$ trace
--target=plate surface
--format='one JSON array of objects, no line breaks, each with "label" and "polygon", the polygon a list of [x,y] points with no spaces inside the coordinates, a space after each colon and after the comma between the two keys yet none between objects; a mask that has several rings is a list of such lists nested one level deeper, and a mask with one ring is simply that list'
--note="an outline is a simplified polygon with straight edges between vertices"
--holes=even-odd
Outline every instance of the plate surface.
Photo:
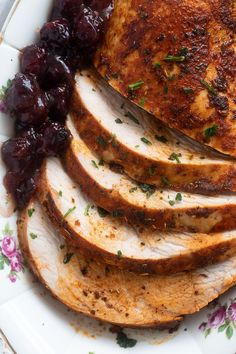
[{"label": "plate surface", "polygon": [[[12,349],[18,354],[112,354],[128,353],[141,354],[145,353],[154,354],[188,354],[191,349],[191,354],[235,354],[236,350],[236,288],[231,290],[217,301],[195,315],[187,317],[178,329],[174,332],[151,330],[124,330],[128,336],[137,340],[137,346],[127,349],[120,348],[116,341],[116,335],[110,331],[110,326],[102,324],[71,311],[52,298],[48,292],[36,281],[22,261],[17,244],[16,225],[16,212],[8,217],[0,217],[0,353],[11,353]],[[19,49],[37,40],[39,29],[47,19],[52,4],[52,0],[17,0],[3,28],[2,39],[0,46],[0,86],[5,85],[8,79],[12,79],[19,68]],[[0,136],[2,141],[11,136],[13,123],[10,117],[0,111]],[[10,241],[18,256],[18,264],[12,265],[7,260],[5,248],[6,241]],[[12,348],[4,344],[6,337]],[[10,214],[11,207],[7,205]],[[0,213],[3,214],[0,207]]]}]

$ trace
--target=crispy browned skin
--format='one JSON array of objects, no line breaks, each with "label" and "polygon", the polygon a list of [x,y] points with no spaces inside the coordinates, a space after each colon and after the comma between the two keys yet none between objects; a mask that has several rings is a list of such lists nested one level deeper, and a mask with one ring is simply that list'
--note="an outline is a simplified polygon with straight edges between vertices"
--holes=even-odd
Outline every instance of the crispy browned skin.
[{"label": "crispy browned skin", "polygon": [[[105,38],[95,57],[94,63],[98,70],[116,90],[133,100],[139,106],[141,101],[144,109],[152,113],[170,126],[178,129],[187,135],[224,153],[236,156],[236,57],[235,53],[236,25],[236,0],[136,0],[115,0],[115,9],[109,24]],[[183,57],[181,62],[168,62],[164,59],[169,55]],[[133,91],[129,89],[129,85],[139,81],[145,82],[138,89]],[[207,136],[206,129],[214,126],[212,137]]]}]

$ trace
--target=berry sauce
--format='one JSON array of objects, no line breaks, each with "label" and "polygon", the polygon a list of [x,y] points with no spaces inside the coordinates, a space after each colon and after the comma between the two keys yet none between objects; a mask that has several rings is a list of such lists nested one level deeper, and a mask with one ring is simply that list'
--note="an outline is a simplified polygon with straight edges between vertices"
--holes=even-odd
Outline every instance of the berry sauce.
[{"label": "berry sauce", "polygon": [[92,55],[95,50],[104,32],[105,25],[113,10],[113,0],[55,0],[50,19],[41,29],[38,43],[22,48],[20,62],[20,73],[16,74],[5,94],[4,101],[4,106],[9,115],[15,119],[15,136],[5,142],[2,146],[2,158],[7,168],[7,172],[4,181],[6,188],[13,196],[19,209],[23,209],[34,193],[37,187],[37,180],[40,168],[45,157],[54,156],[60,156],[69,146],[71,139],[70,131],[65,127],[66,117],[69,111],[70,103],[74,85],[74,72],[89,64]]}]

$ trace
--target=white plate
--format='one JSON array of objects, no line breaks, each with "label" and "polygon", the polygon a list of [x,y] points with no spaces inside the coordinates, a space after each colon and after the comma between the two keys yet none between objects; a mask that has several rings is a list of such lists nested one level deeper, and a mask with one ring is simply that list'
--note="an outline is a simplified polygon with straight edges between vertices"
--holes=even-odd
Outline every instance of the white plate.
[{"label": "white plate", "polygon": [[[4,268],[0,270],[0,328],[17,354],[112,354],[128,353],[141,354],[145,353],[154,354],[188,354],[191,350],[191,354],[236,354],[236,322],[231,322],[228,309],[232,302],[235,302],[233,308],[236,319],[236,292],[235,288],[219,299],[217,303],[208,307],[197,314],[186,318],[177,331],[171,334],[167,331],[149,330],[124,330],[128,335],[138,341],[135,347],[128,349],[121,349],[116,342],[116,335],[109,331],[110,326],[102,325],[95,321],[70,311],[51,297],[35,280],[26,267],[15,274],[12,274],[12,282],[9,276],[11,267],[5,263]],[[39,27],[46,21],[52,4],[52,0],[17,0],[4,28],[3,35],[3,40],[0,45],[0,86],[6,83],[7,79],[12,78],[18,69],[19,49],[37,39]],[[17,243],[16,228],[16,215],[6,218],[0,217],[0,240],[7,236],[12,237]],[[0,135],[11,136],[12,119],[0,112]],[[11,349],[5,347],[0,330],[0,353],[10,353]],[[228,330],[222,326],[225,320],[225,315],[229,319]],[[198,328],[205,322],[204,331]],[[1,248],[0,250],[0,269],[1,267]],[[7,231],[7,223],[11,232]]]}]

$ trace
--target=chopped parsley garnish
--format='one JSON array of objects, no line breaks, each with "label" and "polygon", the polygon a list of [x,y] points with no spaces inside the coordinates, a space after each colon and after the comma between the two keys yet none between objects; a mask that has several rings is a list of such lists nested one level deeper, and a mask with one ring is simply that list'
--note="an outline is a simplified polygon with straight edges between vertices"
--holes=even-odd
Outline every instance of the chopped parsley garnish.
[{"label": "chopped parsley garnish", "polygon": [[113,210],[111,214],[112,217],[122,217],[124,215],[123,211],[118,209],[119,210]]},{"label": "chopped parsley garnish", "polygon": [[107,145],[107,142],[104,140],[102,136],[98,136],[96,139],[97,143],[99,143],[104,149]]},{"label": "chopped parsley garnish", "polygon": [[9,79],[9,81],[8,79],[6,85],[3,85],[0,90],[0,99],[3,99],[7,91],[11,85],[12,81],[12,80]]},{"label": "chopped parsley garnish", "polygon": [[75,253],[66,253],[64,257],[63,262],[65,264],[69,263],[74,254]]},{"label": "chopped parsley garnish", "polygon": [[93,90],[91,91],[96,92],[96,89],[94,88],[91,89]]},{"label": "chopped parsley garnish", "polygon": [[151,176],[155,175],[156,169],[156,167],[155,166],[151,166],[148,168],[148,172],[150,176]]},{"label": "chopped parsley garnish", "polygon": [[94,160],[91,160],[93,166],[98,169],[99,168],[97,164]]},{"label": "chopped parsley garnish", "polygon": [[36,239],[38,237],[37,234],[33,233],[30,233],[30,237],[33,239]]},{"label": "chopped parsley garnish", "polygon": [[166,143],[169,141],[163,136],[161,136],[155,135],[155,139],[159,141],[159,142]]},{"label": "chopped parsley garnish", "polygon": [[120,118],[116,118],[118,119],[115,119],[115,122],[118,124],[122,124],[123,122]]},{"label": "chopped parsley garnish", "polygon": [[32,216],[35,211],[35,210],[33,207],[32,209],[28,209],[28,216],[31,217],[32,217]]},{"label": "chopped parsley garnish", "polygon": [[169,89],[167,84],[165,84],[163,90],[164,94],[168,94]]},{"label": "chopped parsley garnish", "polygon": [[140,188],[142,192],[146,194],[147,198],[151,198],[149,197],[154,194],[156,190],[156,187],[148,184],[142,183],[140,185],[139,183],[139,188]]},{"label": "chopped parsley garnish", "polygon": [[139,104],[141,107],[145,107],[144,106],[146,102],[146,98],[144,97],[143,96],[140,100]]},{"label": "chopped parsley garnish", "polygon": [[118,345],[122,348],[130,348],[134,347],[137,343],[137,340],[130,338],[124,333],[122,332],[118,332],[117,334],[116,341]]},{"label": "chopped parsley garnish", "polygon": [[132,187],[131,189],[130,187],[129,193],[133,193],[133,192],[137,191],[138,187]]},{"label": "chopped parsley garnish", "polygon": [[189,94],[194,92],[192,88],[188,87],[183,87],[183,90],[185,94]]},{"label": "chopped parsley garnish", "polygon": [[121,250],[119,250],[118,249],[117,254],[118,259],[121,259],[123,255]]},{"label": "chopped parsley garnish", "polygon": [[100,217],[103,218],[107,216],[108,214],[109,216],[109,212],[104,209],[100,207],[97,207],[97,210]]},{"label": "chopped parsley garnish", "polygon": [[58,192],[58,193],[60,197],[62,197],[62,193],[63,194],[61,190]]},{"label": "chopped parsley garnish", "polygon": [[151,140],[150,142],[147,138],[143,137],[139,139],[144,143],[148,145],[152,145]]},{"label": "chopped parsley garnish", "polygon": [[218,128],[218,125],[214,124],[214,125],[204,130],[204,135],[207,139],[208,138],[215,136]]},{"label": "chopped parsley garnish", "polygon": [[162,176],[161,179],[162,179],[162,183],[166,186],[169,187],[170,186],[170,182],[168,178],[166,176]]},{"label": "chopped parsley garnish", "polygon": [[140,124],[139,121],[131,112],[127,111],[125,115],[125,117],[127,117],[132,121],[138,125]]},{"label": "chopped parsley garnish", "polygon": [[89,216],[89,211],[91,207],[92,206],[88,204],[85,208],[84,214],[85,216]]},{"label": "chopped parsley garnish", "polygon": [[65,218],[71,214],[76,208],[76,206],[73,207],[69,209],[68,210],[64,215],[63,218]]},{"label": "chopped parsley garnish", "polygon": [[171,206],[174,206],[176,202],[178,202],[182,201],[182,197],[181,193],[177,193],[175,199],[176,200],[170,200],[169,203]]},{"label": "chopped parsley garnish", "polygon": [[153,67],[156,68],[161,68],[161,63],[159,62],[157,62],[153,64]]},{"label": "chopped parsley garnish", "polygon": [[102,159],[100,159],[98,163],[99,166],[104,166],[104,160]]},{"label": "chopped parsley garnish", "polygon": [[219,95],[218,94],[214,87],[206,81],[202,79],[201,81],[200,79],[201,84],[208,90],[208,92],[215,96]]},{"label": "chopped parsley garnish", "polygon": [[128,85],[129,90],[134,91],[134,90],[138,90],[144,83],[144,81],[138,81],[138,82]]},{"label": "chopped parsley garnish", "polygon": [[181,56],[186,56],[188,53],[188,48],[186,47],[182,47],[179,52],[178,54]]},{"label": "chopped parsley garnish", "polygon": [[170,200],[169,202],[170,206],[174,206],[175,205],[175,201],[174,200]]},{"label": "chopped parsley garnish", "polygon": [[181,55],[179,56],[167,55],[164,59],[164,61],[171,62],[182,62],[186,59],[185,56]]},{"label": "chopped parsley garnish", "polygon": [[177,154],[173,152],[169,157],[169,160],[174,161],[176,161],[178,164],[181,163],[180,159],[178,158],[182,156],[181,153]]}]

